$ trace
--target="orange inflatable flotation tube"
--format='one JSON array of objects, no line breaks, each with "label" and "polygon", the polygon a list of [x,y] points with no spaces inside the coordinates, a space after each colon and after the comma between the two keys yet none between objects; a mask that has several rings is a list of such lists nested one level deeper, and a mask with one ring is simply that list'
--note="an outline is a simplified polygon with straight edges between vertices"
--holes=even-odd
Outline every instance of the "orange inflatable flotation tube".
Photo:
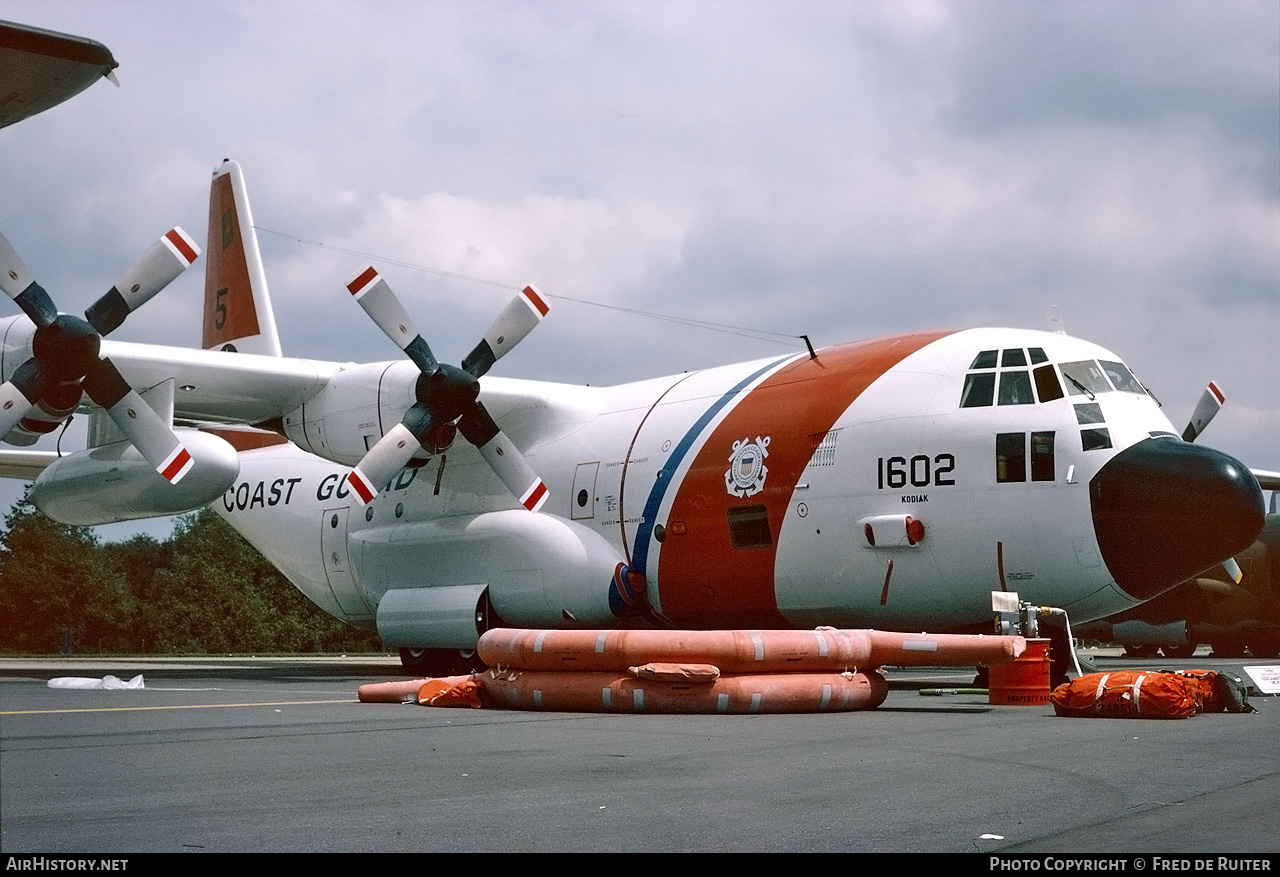
[{"label": "orange inflatable flotation tube", "polygon": [[422,686],[430,680],[426,678],[421,679],[379,683],[372,683],[361,685],[358,689],[358,700],[362,703],[412,703],[417,701],[418,693]]},{"label": "orange inflatable flotation tube", "polygon": [[421,703],[420,695],[425,685],[434,684],[432,695],[441,693],[444,689],[453,687],[474,679],[472,674],[438,678],[424,678],[381,683],[371,683],[360,686],[358,690],[358,700],[363,703]]},{"label": "orange inflatable flotation tube", "polygon": [[729,630],[707,631],[654,630],[547,630],[495,628],[481,635],[477,649],[480,658],[491,667],[517,667],[533,670],[626,672],[628,667],[656,662],[713,664],[726,674],[816,672],[827,673],[883,666],[959,666],[1003,663],[1015,660],[1027,648],[1023,636],[938,635],[827,628],[812,630]]},{"label": "orange inflatable flotation tube", "polygon": [[873,709],[882,704],[888,693],[887,683],[879,672],[836,673],[777,673],[725,675],[710,681],[659,681],[643,679],[625,672],[593,671],[573,672],[514,669],[491,670],[480,676],[485,705],[506,709],[590,712],[713,714],[836,712]]}]

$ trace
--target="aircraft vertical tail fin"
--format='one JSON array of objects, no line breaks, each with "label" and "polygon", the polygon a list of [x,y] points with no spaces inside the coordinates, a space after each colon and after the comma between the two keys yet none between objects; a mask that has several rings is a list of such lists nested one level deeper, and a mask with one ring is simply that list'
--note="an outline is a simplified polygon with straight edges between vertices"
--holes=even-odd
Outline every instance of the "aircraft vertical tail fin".
[{"label": "aircraft vertical tail fin", "polygon": [[209,234],[206,251],[206,276],[202,348],[277,356],[282,355],[241,168],[237,162],[225,160],[214,172],[210,197]]}]

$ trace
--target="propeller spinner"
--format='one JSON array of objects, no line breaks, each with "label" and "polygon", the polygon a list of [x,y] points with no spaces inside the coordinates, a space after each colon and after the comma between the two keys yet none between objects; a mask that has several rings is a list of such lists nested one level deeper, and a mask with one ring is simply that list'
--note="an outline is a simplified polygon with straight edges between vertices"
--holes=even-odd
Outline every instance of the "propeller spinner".
[{"label": "propeller spinner", "polygon": [[133,390],[110,359],[99,356],[102,338],[119,327],[127,316],[159,292],[195,261],[201,250],[181,228],[174,228],[157,240],[85,314],[85,319],[60,313],[5,237],[0,234],[0,287],[36,325],[32,357],[17,368],[10,379],[0,386],[0,437],[9,436],[17,429],[32,436],[51,431],[76,409],[83,392],[104,409],[125,436],[163,477],[175,484],[192,468],[192,458],[171,428]]},{"label": "propeller spinner", "polygon": [[459,368],[438,361],[385,280],[371,266],[358,273],[346,286],[357,302],[386,335],[417,365],[421,373],[415,388],[416,402],[367,454],[347,477],[360,504],[365,505],[408,463],[419,448],[434,454],[450,446],[457,432],[477,448],[496,475],[525,508],[537,512],[548,498],[548,489],[478,400],[480,378],[535,327],[550,308],[532,285],[525,288],[505,308]]}]

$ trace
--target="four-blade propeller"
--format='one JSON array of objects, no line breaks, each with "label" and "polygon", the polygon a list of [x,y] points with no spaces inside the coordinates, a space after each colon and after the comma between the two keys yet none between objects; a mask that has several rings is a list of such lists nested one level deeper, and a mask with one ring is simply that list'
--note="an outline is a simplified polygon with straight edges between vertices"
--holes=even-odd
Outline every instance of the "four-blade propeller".
[{"label": "four-blade propeller", "polygon": [[367,504],[410,461],[419,448],[435,454],[449,447],[457,433],[476,446],[495,474],[525,508],[537,512],[548,498],[546,486],[478,400],[480,378],[536,326],[550,308],[532,285],[525,288],[505,308],[459,368],[439,362],[384,279],[371,266],[359,272],[346,286],[358,303],[385,334],[416,364],[421,373],[415,385],[416,402],[406,411],[401,422],[388,431],[347,477],[361,506]]},{"label": "four-blade propeller", "polygon": [[120,326],[127,316],[160,291],[195,261],[201,250],[181,228],[173,228],[152,245],[107,293],[86,310],[84,319],[59,313],[49,295],[36,281],[5,237],[0,234],[0,287],[36,325],[32,357],[17,368],[9,381],[0,386],[0,437],[15,443],[27,443],[52,430],[74,411],[84,393],[105,410],[124,435],[163,477],[175,484],[193,467],[192,458],[174,432],[129,385],[111,360],[100,356],[101,339]]}]

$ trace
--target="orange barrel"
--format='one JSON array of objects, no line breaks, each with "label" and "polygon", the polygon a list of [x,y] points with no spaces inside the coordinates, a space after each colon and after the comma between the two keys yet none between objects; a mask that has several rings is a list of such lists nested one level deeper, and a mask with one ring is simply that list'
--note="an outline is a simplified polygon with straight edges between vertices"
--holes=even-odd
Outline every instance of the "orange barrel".
[{"label": "orange barrel", "polygon": [[988,699],[991,705],[1048,705],[1050,692],[1050,641],[1046,639],[1027,639],[1025,652],[1018,658],[1010,663],[994,664],[989,667]]},{"label": "orange barrel", "polygon": [[886,665],[921,666],[992,664],[1014,660],[1026,646],[1022,637],[911,634],[851,629],[819,628],[815,630],[529,630],[497,628],[483,633],[476,648],[481,659],[491,667],[519,667],[534,670],[625,671],[628,667],[650,663],[712,663],[727,674],[793,672],[835,672]]},{"label": "orange barrel", "polygon": [[889,691],[881,673],[788,673],[728,675],[709,682],[666,682],[640,679],[626,673],[596,671],[572,672],[509,669],[488,671],[480,678],[486,704],[497,708],[576,712],[717,714],[837,712],[874,709],[884,701]]}]

